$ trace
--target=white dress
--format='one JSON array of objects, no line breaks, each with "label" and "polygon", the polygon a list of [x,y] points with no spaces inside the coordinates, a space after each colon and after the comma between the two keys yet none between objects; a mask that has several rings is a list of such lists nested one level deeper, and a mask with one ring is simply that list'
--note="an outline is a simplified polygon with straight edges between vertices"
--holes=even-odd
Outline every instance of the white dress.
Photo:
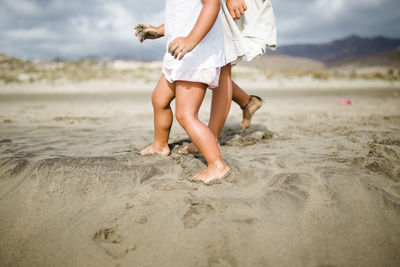
[{"label": "white dress", "polygon": [[166,0],[165,13],[165,35],[167,43],[166,45],[167,51],[164,56],[163,63],[163,68],[162,72],[167,80],[172,83],[176,81],[187,81],[200,82],[208,85],[209,88],[214,88],[218,86],[220,70],[225,64],[225,53],[223,31],[222,26],[221,11],[215,23],[211,29],[199,44],[190,52],[186,54],[182,60],[175,59],[168,51],[168,47],[171,41],[178,37],[185,37],[190,33],[194,26],[202,9],[203,5],[201,0]]},{"label": "white dress", "polygon": [[265,53],[265,48],[276,49],[276,37],[277,33],[276,28],[275,17],[272,5],[271,0],[245,0],[247,9],[238,21],[233,20],[226,5],[226,0],[222,0],[222,20],[224,32],[226,62],[228,63],[235,64],[239,59],[245,61],[250,61],[255,57]]}]

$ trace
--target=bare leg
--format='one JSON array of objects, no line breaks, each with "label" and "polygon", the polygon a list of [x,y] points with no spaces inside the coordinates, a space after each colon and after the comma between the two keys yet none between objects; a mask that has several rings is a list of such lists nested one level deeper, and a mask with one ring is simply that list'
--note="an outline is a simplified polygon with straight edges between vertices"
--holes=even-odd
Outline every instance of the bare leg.
[{"label": "bare leg", "polygon": [[242,108],[243,112],[242,118],[241,127],[242,132],[245,132],[250,125],[252,117],[257,110],[262,106],[263,102],[259,98],[250,96],[244,91],[233,81],[232,80],[233,91],[232,100],[235,102]]},{"label": "bare leg", "polygon": [[232,80],[233,90],[232,100],[236,103],[241,107],[245,106],[249,100],[250,98],[250,96],[243,90],[233,81]]},{"label": "bare leg", "polygon": [[197,146],[207,162],[208,167],[194,177],[206,183],[208,183],[215,179],[219,179],[228,173],[229,168],[223,160],[218,146],[216,137],[209,128],[198,119],[198,112],[205,95],[206,89],[204,84],[200,83],[181,81],[176,81],[176,116],[178,121],[188,134],[194,144]]},{"label": "bare leg", "polygon": [[172,111],[170,105],[175,96],[175,91],[174,84],[169,83],[165,78],[163,74],[153,92],[152,96],[152,100],[154,115],[154,143],[139,152],[142,155],[156,154],[165,155],[170,155],[170,150],[168,143],[169,135],[173,120],[173,116]]},{"label": "bare leg", "polygon": [[[241,126],[241,131],[245,132],[250,125],[252,117],[257,110],[262,106],[263,102],[256,97],[252,97],[240,88],[235,82],[231,80],[231,65],[227,65],[221,69],[220,83],[218,88],[213,89],[211,112],[210,114],[209,127],[216,137],[218,139],[226,120],[230,107],[230,98],[241,107],[243,111]],[[180,152],[184,154],[191,153],[198,153],[199,151],[195,144],[191,143],[181,149]]]},{"label": "bare leg", "polygon": [[[219,83],[219,87],[215,88],[212,93],[212,101],[210,117],[209,123],[209,127],[215,136],[218,143],[219,135],[226,121],[229,111],[231,103],[232,97],[232,89],[231,70],[231,66],[232,65],[228,64],[221,69],[221,71]],[[198,153],[199,151],[195,144],[191,143],[181,149],[180,153]]]},{"label": "bare leg", "polygon": [[231,66],[232,65],[228,64],[221,69],[220,81],[219,82],[219,87],[213,90],[211,110],[210,116],[209,127],[216,137],[218,142],[220,133],[225,123],[230,109],[232,98],[232,89],[231,70]]}]

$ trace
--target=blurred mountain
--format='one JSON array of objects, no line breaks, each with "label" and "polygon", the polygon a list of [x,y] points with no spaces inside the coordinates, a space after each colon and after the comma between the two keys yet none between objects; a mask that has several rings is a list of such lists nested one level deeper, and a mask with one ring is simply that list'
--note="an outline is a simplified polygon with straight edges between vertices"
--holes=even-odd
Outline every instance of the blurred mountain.
[{"label": "blurred mountain", "polygon": [[346,60],[350,60],[363,57],[371,56],[383,52],[396,49],[400,44],[400,39],[392,39],[384,37],[364,38],[356,35],[352,35],[346,38],[326,43],[318,44],[289,45],[278,47],[278,49],[270,54],[275,55],[284,55],[307,58],[328,63],[336,62]]},{"label": "blurred mountain", "polygon": [[376,67],[380,66],[389,67],[400,68],[400,46],[395,49],[363,57],[341,60],[333,62],[328,64],[329,67],[339,67],[343,66],[360,67]]}]

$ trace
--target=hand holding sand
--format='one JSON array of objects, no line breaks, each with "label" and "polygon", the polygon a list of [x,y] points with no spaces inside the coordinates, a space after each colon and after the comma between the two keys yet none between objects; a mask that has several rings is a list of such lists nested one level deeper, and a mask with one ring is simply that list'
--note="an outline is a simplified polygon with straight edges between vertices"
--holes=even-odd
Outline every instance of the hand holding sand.
[{"label": "hand holding sand", "polygon": [[149,24],[139,24],[134,27],[135,31],[136,29],[135,36],[137,36],[140,42],[142,42],[147,39],[157,39],[164,36],[164,25],[158,26],[160,27],[155,27]]},{"label": "hand holding sand", "polygon": [[191,40],[190,38],[186,37],[179,37],[177,38],[176,38],[169,44],[168,51],[175,59],[177,58],[180,60],[189,52],[193,50],[197,43]]}]

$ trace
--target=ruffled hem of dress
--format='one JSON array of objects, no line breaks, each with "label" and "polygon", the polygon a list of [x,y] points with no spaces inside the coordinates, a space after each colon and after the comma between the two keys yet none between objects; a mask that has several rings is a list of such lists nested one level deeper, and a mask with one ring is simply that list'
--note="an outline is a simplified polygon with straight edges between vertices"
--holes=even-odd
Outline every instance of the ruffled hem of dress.
[{"label": "ruffled hem of dress", "polygon": [[[252,61],[255,57],[261,56],[265,54],[267,48],[274,50],[277,48],[276,44],[266,44],[265,46],[261,46],[258,42],[253,39],[255,38],[243,38],[248,43],[244,46],[243,41],[234,42],[234,44],[226,53],[226,58],[227,64],[236,65],[238,61],[247,61],[245,62]],[[264,41],[258,40],[262,43]]]},{"label": "ruffled hem of dress", "polygon": [[167,80],[171,83],[178,81],[183,81],[198,82],[206,84],[210,89],[216,88],[219,84],[219,80],[221,69],[221,67],[212,67],[203,69],[189,70],[177,70],[163,67],[162,72]]}]

